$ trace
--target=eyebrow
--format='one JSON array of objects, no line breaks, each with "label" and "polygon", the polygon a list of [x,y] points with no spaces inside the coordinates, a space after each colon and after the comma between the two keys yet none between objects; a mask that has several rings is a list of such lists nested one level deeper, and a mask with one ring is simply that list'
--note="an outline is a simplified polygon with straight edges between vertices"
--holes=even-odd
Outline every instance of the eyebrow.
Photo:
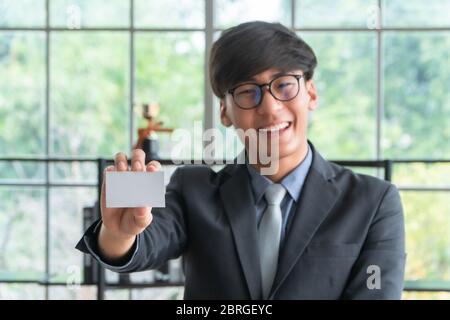
[{"label": "eyebrow", "polygon": [[[272,80],[277,77],[282,75],[286,75],[290,73],[288,72],[279,72],[272,74],[270,78],[270,80]],[[256,81],[255,77],[252,77],[251,79],[252,81]]]},{"label": "eyebrow", "polygon": [[[247,78],[243,80],[238,82],[234,87],[238,86],[242,84],[249,83],[255,83],[257,82],[255,78],[256,77],[250,77],[252,78]],[[272,74],[269,81],[270,81],[277,77],[283,75],[287,75],[291,73],[287,72],[278,72],[273,74]]]}]

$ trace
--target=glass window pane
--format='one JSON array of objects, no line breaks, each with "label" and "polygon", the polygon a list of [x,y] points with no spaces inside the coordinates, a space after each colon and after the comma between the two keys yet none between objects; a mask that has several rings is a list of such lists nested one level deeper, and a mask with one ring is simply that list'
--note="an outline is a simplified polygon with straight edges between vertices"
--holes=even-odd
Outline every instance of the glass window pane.
[{"label": "glass window pane", "polygon": [[40,32],[27,33],[23,32],[0,32],[0,151],[0,155],[43,155],[45,151],[45,42],[44,34]]},{"label": "glass window pane", "polygon": [[71,29],[77,29],[85,27],[129,27],[130,23],[129,6],[129,1],[119,0],[50,0],[50,23],[52,27],[63,27]]},{"label": "glass window pane", "polygon": [[65,283],[69,281],[73,283],[78,280],[82,281],[83,277],[83,254],[74,248],[79,239],[81,238],[85,229],[83,225],[83,207],[92,207],[95,203],[97,197],[96,188],[83,188],[79,187],[75,188],[55,187],[50,190],[50,209],[51,219],[50,242],[50,269],[51,281]]},{"label": "glass window pane", "polygon": [[[185,133],[183,136],[193,143],[200,143],[200,152],[193,152],[196,156],[201,157],[201,142],[204,102],[204,38],[203,33],[197,32],[173,33],[148,33],[138,32],[136,36],[136,113],[137,120],[135,122],[138,127],[147,127],[147,123],[141,115],[141,104],[146,103],[159,103],[160,109],[157,119],[163,123],[163,127],[179,129],[183,129]],[[160,145],[159,155],[163,158],[170,158],[174,147],[185,141],[164,132],[157,134]],[[191,152],[185,152],[179,158],[191,158]],[[138,139],[136,132],[134,140]],[[189,150],[188,146],[182,150]]]},{"label": "glass window pane", "polygon": [[83,32],[56,32],[52,35],[51,50],[51,106],[52,110],[51,137],[51,155],[101,156],[110,157],[119,150],[128,150],[129,138],[128,93],[129,69],[129,42],[127,33]]},{"label": "glass window pane", "polygon": [[43,280],[45,269],[45,192],[43,188],[31,187],[25,187],[15,188],[0,186],[0,279],[5,279],[14,280],[18,279],[25,280]]},{"label": "glass window pane", "polygon": [[342,0],[338,1],[332,0],[294,0],[296,3],[296,27],[362,27],[375,28],[371,25],[376,22],[379,12],[377,5],[378,0]]},{"label": "glass window pane", "polygon": [[183,300],[184,288],[182,287],[166,287],[164,288],[159,288],[137,289],[131,290],[131,296],[133,300]]},{"label": "glass window pane", "polygon": [[131,290],[125,289],[111,289],[105,291],[105,300],[130,300],[131,298]]},{"label": "glass window pane", "polygon": [[98,167],[96,162],[85,162],[73,161],[71,162],[54,162],[50,164],[50,181],[54,183],[97,183]]},{"label": "glass window pane", "polygon": [[428,164],[422,163],[395,163],[393,169],[393,181],[396,185],[412,187],[417,186],[440,187],[450,187],[450,163],[432,163]]},{"label": "glass window pane", "polygon": [[401,0],[383,0],[382,2],[383,8],[382,9],[383,25],[389,27],[428,27],[432,26],[437,27],[446,27],[450,26],[450,2],[447,0],[430,0],[426,1],[420,0],[411,0],[407,1]]},{"label": "glass window pane", "polygon": [[450,92],[449,88],[450,78],[450,32],[428,33],[389,33],[384,36],[384,90],[384,110],[383,137],[382,144],[384,152],[383,156],[387,158],[445,158],[450,158]]},{"label": "glass window pane", "polygon": [[77,286],[72,287],[68,286],[49,286],[49,299],[52,300],[93,300],[97,299],[97,286],[83,286],[75,287]]},{"label": "glass window pane", "polygon": [[279,22],[286,25],[288,28],[291,24],[291,2],[287,0],[215,0],[216,7],[215,8],[215,27],[222,28],[227,28],[243,22],[255,20],[261,20],[271,22]]},{"label": "glass window pane", "polygon": [[0,0],[0,27],[45,27],[45,0]]},{"label": "glass window pane", "polygon": [[402,299],[405,300],[450,300],[450,292],[403,292]]},{"label": "glass window pane", "polygon": [[45,162],[19,161],[8,161],[0,160],[0,183],[33,182],[45,183]]},{"label": "glass window pane", "polygon": [[318,60],[318,64],[314,77],[319,100],[318,108],[310,114],[310,127],[308,137],[321,153],[327,158],[336,160],[355,159],[370,159],[375,157],[376,99],[376,73],[375,64],[376,42],[375,35],[370,33],[342,33],[302,32],[302,36],[315,52]]},{"label": "glass window pane", "polygon": [[407,259],[405,279],[409,280],[450,280],[450,232],[450,204],[449,206],[450,193],[446,192],[405,192],[401,193],[402,200],[404,207],[406,231],[406,250],[408,255]]},{"label": "glass window pane", "polygon": [[135,27],[142,28],[203,28],[205,24],[205,6],[204,1],[192,0],[168,0],[164,1],[152,0],[134,0],[135,8],[134,12],[135,20]]},{"label": "glass window pane", "polygon": [[45,287],[40,285],[32,284],[12,284],[0,283],[0,300],[40,300],[45,299]]}]

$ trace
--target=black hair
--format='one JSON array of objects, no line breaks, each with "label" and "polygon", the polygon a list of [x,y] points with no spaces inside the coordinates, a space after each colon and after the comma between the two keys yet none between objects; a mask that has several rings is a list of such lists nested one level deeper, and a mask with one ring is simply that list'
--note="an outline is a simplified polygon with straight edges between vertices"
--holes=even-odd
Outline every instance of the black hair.
[{"label": "black hair", "polygon": [[291,30],[278,23],[271,23],[260,21],[254,21],[241,24],[223,31],[220,37],[213,45],[210,56],[209,67],[209,75],[212,88],[217,97],[223,98],[227,90],[237,83],[249,80],[257,74],[271,68],[277,68],[284,72],[297,69],[303,70],[305,80],[309,80],[313,77],[314,69],[317,64],[317,59],[311,47]]}]

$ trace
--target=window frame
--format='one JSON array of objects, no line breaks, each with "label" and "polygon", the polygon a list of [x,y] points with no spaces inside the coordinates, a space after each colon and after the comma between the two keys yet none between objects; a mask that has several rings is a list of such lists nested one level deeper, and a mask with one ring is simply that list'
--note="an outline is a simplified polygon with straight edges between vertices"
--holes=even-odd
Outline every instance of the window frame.
[{"label": "window frame", "polygon": [[[214,0],[204,0],[205,24],[203,28],[135,28],[135,0],[129,0],[129,27],[86,27],[78,29],[72,29],[50,26],[50,0],[45,0],[45,27],[0,27],[0,31],[45,32],[45,153],[45,157],[35,158],[16,158],[8,157],[0,158],[0,161],[45,161],[45,180],[41,183],[28,182],[16,183],[0,182],[1,186],[30,186],[45,187],[46,246],[45,257],[45,278],[38,282],[45,287],[45,299],[49,297],[49,286],[53,285],[49,280],[50,260],[49,256],[50,236],[50,189],[60,186],[67,187],[96,187],[96,184],[88,183],[52,183],[50,179],[50,162],[61,161],[98,161],[98,159],[88,158],[52,158],[50,153],[51,133],[50,127],[51,121],[50,116],[51,112],[50,101],[51,88],[50,69],[51,56],[50,51],[53,32],[73,32],[124,31],[129,33],[129,80],[128,116],[129,128],[128,147],[131,152],[136,128],[133,117],[133,108],[135,96],[135,32],[203,32],[205,41],[204,64],[204,107],[203,126],[204,130],[218,127],[218,108],[217,101],[214,97],[208,78],[208,54],[214,42],[214,34],[223,30],[215,27],[215,16],[216,6]],[[290,9],[291,29],[296,32],[368,32],[376,34],[376,116],[374,120],[376,125],[375,144],[376,155],[374,160],[383,161],[381,141],[384,111],[383,92],[384,85],[383,70],[383,35],[392,32],[450,32],[450,26],[444,27],[384,27],[382,21],[384,0],[377,0],[379,12],[377,27],[372,29],[360,27],[296,28],[296,7],[299,0],[290,0]],[[445,291],[450,292],[450,281],[445,281],[441,283],[422,281],[424,282],[405,280],[405,291]],[[441,192],[450,192],[450,186],[446,187],[415,186],[414,188],[400,186],[399,191],[426,191]],[[411,163],[415,162],[428,163],[450,163],[450,159],[434,160],[427,159],[409,160],[393,159],[392,163]],[[0,279],[0,283],[35,283],[35,281],[5,280]]]}]

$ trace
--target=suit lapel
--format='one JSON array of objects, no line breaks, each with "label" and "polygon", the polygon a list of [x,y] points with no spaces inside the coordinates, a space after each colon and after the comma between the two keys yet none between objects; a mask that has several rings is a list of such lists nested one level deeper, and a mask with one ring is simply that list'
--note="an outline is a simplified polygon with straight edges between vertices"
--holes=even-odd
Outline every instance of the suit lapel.
[{"label": "suit lapel", "polygon": [[257,232],[256,213],[248,175],[246,169],[245,165],[237,165],[237,168],[232,172],[232,176],[220,187],[220,193],[224,208],[228,216],[241,265],[250,293],[251,299],[260,299],[262,290],[261,285],[261,277],[258,248],[257,243]]},{"label": "suit lapel", "polygon": [[332,170],[329,164],[314,151],[312,164],[301,193],[300,199],[293,217],[291,225],[288,230],[283,248],[281,249],[277,273],[275,277],[271,296],[273,296],[285,280],[311,240],[320,225],[334,205],[339,195],[340,191],[329,179],[332,175]]}]

